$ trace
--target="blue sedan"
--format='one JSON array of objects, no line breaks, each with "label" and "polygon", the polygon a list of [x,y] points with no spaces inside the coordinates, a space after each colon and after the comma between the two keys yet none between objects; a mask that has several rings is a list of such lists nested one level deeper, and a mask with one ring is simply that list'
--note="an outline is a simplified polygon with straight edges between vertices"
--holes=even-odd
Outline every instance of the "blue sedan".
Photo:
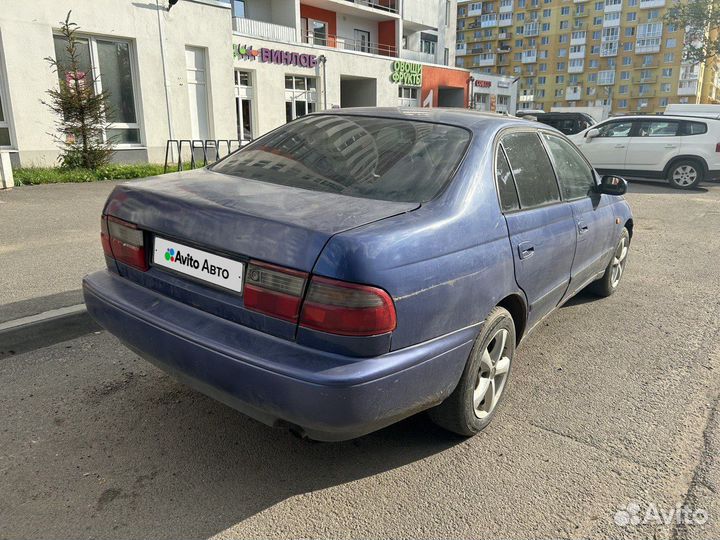
[{"label": "blue sedan", "polygon": [[135,352],[187,384],[263,422],[318,440],[335,441],[358,437],[426,409],[437,424],[467,437],[480,431],[493,419],[506,393],[516,346],[544,317],[588,285],[599,296],[612,295],[621,281],[633,232],[633,215],[623,197],[626,181],[613,175],[601,178],[567,138],[550,127],[518,119],[459,110],[369,109],[330,110],[309,115],[275,130],[206,169],[122,184],[111,193],[101,218],[101,238],[108,269],[86,276],[83,283],[85,302],[93,318]]}]

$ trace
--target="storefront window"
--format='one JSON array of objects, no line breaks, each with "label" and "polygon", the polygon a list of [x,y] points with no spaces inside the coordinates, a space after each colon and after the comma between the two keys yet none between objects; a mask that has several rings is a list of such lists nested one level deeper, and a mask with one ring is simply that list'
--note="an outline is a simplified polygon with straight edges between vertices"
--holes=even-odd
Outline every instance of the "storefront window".
[{"label": "storefront window", "polygon": [[252,83],[252,73],[248,71],[236,70],[235,75],[236,115],[238,140],[243,141],[248,141],[253,140],[254,136],[253,127],[253,107],[254,91]]},{"label": "storefront window", "polygon": [[[112,114],[108,119],[110,125],[105,136],[116,144],[140,144],[140,131],[137,115],[135,96],[134,72],[132,64],[131,44],[127,41],[89,38],[79,40],[80,66],[78,76],[93,86],[96,93],[107,90]],[[66,49],[67,41],[61,36],[54,36],[54,43],[57,62],[61,68],[69,69],[69,59]],[[57,76],[66,80],[73,75],[67,72],[59,71]]]},{"label": "storefront window", "polygon": [[414,87],[406,87],[400,86],[398,89],[398,93],[400,100],[399,106],[404,107],[417,107],[419,102],[418,101],[418,88]]},{"label": "storefront window", "polygon": [[290,76],[289,75],[285,77],[286,99],[286,121],[289,122],[297,118],[316,111],[317,96],[316,87],[317,82],[315,77]]}]

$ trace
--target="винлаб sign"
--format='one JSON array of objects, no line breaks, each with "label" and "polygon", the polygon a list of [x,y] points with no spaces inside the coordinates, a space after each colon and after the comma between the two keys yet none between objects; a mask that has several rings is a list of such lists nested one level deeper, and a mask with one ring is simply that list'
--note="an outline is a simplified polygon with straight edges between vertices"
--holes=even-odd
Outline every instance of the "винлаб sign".
[{"label": "\u0432\u0438\u043d\u043b\u0430\u0431 sign", "polygon": [[318,58],[314,55],[265,48],[255,49],[251,46],[243,45],[233,45],[233,54],[235,58],[254,60],[259,60],[265,63],[269,63],[285,65],[290,65],[311,68],[317,67],[318,62]]}]

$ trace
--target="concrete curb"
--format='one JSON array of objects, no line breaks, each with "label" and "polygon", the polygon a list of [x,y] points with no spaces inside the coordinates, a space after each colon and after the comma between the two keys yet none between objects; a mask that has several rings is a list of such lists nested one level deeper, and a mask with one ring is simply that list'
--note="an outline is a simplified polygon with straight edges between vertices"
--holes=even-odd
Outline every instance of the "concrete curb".
[{"label": "concrete curb", "polygon": [[0,323],[0,359],[30,351],[81,336],[91,332],[100,330],[99,326],[91,319],[85,308],[85,304],[75,304],[75,305],[58,308]]}]

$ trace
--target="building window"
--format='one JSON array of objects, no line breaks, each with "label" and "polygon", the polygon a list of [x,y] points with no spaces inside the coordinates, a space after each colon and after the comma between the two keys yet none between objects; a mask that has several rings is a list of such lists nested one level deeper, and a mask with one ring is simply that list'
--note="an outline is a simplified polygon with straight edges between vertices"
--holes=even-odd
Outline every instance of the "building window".
[{"label": "building window", "polygon": [[400,106],[411,107],[417,107],[419,103],[418,98],[418,87],[407,87],[399,86],[398,91],[399,102]]},{"label": "building window", "polygon": [[661,92],[666,93],[670,92],[671,90],[671,84],[669,83],[662,83],[661,86]]},{"label": "building window", "polygon": [[632,57],[623,57],[622,62],[622,63],[624,66],[628,66],[632,64]]},{"label": "building window", "polygon": [[253,105],[254,91],[252,81],[252,73],[248,71],[235,70],[236,115],[237,135],[239,140],[252,140],[254,137],[253,122]]},{"label": "building window", "polygon": [[619,88],[618,92],[621,94],[627,94],[628,92],[628,85],[620,85]]},{"label": "building window", "polygon": [[232,5],[233,16],[237,18],[245,18],[246,8],[245,4],[245,0],[233,0]]},{"label": "building window", "polygon": [[317,45],[326,46],[328,45],[328,22],[305,18],[302,18],[301,21],[303,33],[303,42]]},{"label": "building window", "polygon": [[672,77],[673,68],[663,68],[662,71],[662,76],[663,78],[667,78]]},{"label": "building window", "polygon": [[677,44],[677,40],[674,38],[670,38],[666,40],[666,48],[675,48]]},{"label": "building window", "polygon": [[[78,52],[80,56],[79,76],[93,86],[97,94],[107,90],[110,95],[109,100],[112,116],[108,118],[108,127],[105,134],[106,139],[118,145],[137,145],[141,144],[140,127],[137,115],[133,51],[130,41],[103,38],[88,37],[78,39]],[[66,49],[67,41],[61,36],[54,36],[54,45],[56,57],[59,67],[58,76],[66,80],[72,79],[74,75],[60,70],[69,68],[70,63]]]},{"label": "building window", "polygon": [[664,97],[660,99],[660,106],[664,106],[663,107],[667,106],[669,101],[667,97]]},{"label": "building window", "polygon": [[4,91],[5,87],[5,83],[0,65],[0,147],[7,147],[11,146],[10,128],[7,113],[7,102]]},{"label": "building window", "polygon": [[429,34],[421,33],[420,46],[420,50],[424,53],[433,55],[436,53],[437,41],[437,37]]},{"label": "building window", "polygon": [[626,99],[620,99],[618,102],[618,107],[621,108],[627,108],[628,106],[628,100]]},{"label": "building window", "polygon": [[297,118],[316,111],[317,94],[316,89],[316,79],[313,77],[308,77],[285,75],[286,121],[289,122]]},{"label": "building window", "polygon": [[667,63],[673,63],[674,59],[674,54],[672,53],[668,53],[664,54],[664,62]]}]

